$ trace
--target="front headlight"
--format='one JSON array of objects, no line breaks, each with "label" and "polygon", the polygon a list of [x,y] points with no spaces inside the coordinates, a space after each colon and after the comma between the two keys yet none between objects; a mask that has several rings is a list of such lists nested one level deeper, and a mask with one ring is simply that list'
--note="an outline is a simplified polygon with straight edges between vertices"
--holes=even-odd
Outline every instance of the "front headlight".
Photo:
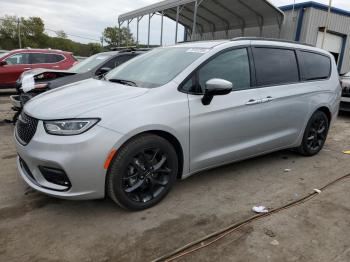
[{"label": "front headlight", "polygon": [[44,121],[44,125],[45,129],[48,134],[57,135],[77,135],[85,132],[91,128],[98,122],[99,122],[99,119],[70,119],[68,120],[56,120]]}]

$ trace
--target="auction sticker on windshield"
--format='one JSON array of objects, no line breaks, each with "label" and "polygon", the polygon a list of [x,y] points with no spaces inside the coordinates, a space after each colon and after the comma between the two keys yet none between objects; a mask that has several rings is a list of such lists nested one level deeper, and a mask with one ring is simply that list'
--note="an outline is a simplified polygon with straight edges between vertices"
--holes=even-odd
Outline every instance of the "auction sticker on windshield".
[{"label": "auction sticker on windshield", "polygon": [[197,48],[192,48],[190,49],[189,49],[185,52],[190,53],[199,53],[203,54],[206,53],[211,49]]},{"label": "auction sticker on windshield", "polygon": [[108,58],[110,56],[97,56],[96,59],[99,60],[104,60]]}]

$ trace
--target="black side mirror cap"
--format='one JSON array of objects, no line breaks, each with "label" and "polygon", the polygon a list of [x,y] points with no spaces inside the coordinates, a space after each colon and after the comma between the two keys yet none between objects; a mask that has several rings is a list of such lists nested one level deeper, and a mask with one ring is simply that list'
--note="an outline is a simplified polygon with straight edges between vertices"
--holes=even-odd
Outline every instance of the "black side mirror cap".
[{"label": "black side mirror cap", "polygon": [[107,67],[103,67],[99,69],[97,75],[103,75],[107,73],[112,70],[111,68]]}]

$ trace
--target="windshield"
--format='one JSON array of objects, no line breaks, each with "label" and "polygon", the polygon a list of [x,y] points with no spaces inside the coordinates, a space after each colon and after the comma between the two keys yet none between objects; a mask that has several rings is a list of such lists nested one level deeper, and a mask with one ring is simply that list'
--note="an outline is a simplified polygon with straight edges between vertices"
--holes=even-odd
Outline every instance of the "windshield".
[{"label": "windshield", "polygon": [[103,54],[97,54],[90,57],[84,60],[73,66],[70,70],[71,71],[77,73],[83,73],[87,72],[91,70],[100,64],[108,59],[113,55],[109,54],[105,54],[101,53]]},{"label": "windshield", "polygon": [[0,58],[1,58],[9,54],[9,52],[4,52],[6,53],[0,53]]},{"label": "windshield", "polygon": [[181,47],[169,47],[167,48],[158,48],[145,54],[141,55],[118,67],[106,75],[106,80],[119,83],[149,88],[159,87],[167,83],[177,76],[182,71],[205,53],[209,50],[209,49]]}]

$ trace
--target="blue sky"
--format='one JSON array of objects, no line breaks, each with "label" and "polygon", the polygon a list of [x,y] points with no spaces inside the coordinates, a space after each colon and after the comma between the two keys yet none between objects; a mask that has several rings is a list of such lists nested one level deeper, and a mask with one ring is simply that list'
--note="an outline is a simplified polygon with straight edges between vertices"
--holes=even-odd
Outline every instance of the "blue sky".
[{"label": "blue sky", "polygon": [[[47,28],[53,30],[62,30],[69,34],[76,35],[98,40],[101,36],[104,27],[117,25],[117,19],[118,15],[154,3],[159,2],[159,0],[105,0],[103,1],[89,0],[0,0],[0,16],[9,15],[13,15],[26,17],[33,16],[38,16],[42,17]],[[173,21],[166,20],[164,26],[164,35],[165,44],[174,44],[174,36],[175,26]],[[160,27],[159,18],[156,17],[152,20],[151,43],[155,44],[159,44],[159,37]],[[147,41],[147,17],[141,21],[140,28],[140,41],[144,43]],[[350,0],[333,0],[333,6],[345,9],[350,11]],[[271,0],[269,1],[278,6],[292,4],[294,0]],[[90,40],[69,36],[73,40],[85,43]],[[136,33],[136,22],[130,25],[132,32]],[[316,0],[316,2],[327,4],[329,0]],[[296,0],[296,3],[305,2]],[[181,31],[178,32],[180,38]],[[48,31],[49,34],[55,34]]]}]

